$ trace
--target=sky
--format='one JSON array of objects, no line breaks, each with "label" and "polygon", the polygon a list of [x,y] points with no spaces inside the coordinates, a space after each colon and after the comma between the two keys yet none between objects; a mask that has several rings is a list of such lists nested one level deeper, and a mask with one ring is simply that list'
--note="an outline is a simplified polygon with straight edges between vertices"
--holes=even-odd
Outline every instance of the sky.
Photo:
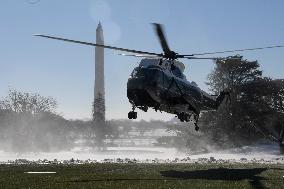
[{"label": "sky", "polygon": [[[127,48],[160,53],[162,51],[152,27],[150,23],[156,22],[164,25],[170,48],[181,54],[186,54],[277,45],[284,45],[284,0],[184,0],[46,0],[0,0],[0,98],[6,97],[10,88],[25,92],[39,93],[43,96],[50,96],[56,99],[58,103],[57,112],[68,119],[86,119],[91,118],[91,105],[93,100],[94,74],[94,56],[95,52],[93,47],[34,37],[36,33],[47,34],[85,41],[95,42],[96,28],[100,20],[104,31],[105,44]],[[127,80],[132,70],[139,64],[140,58],[118,56],[119,52],[105,49],[105,79],[106,101],[106,119],[126,119],[131,107],[128,101],[126,91]],[[258,60],[265,76],[276,78],[284,78],[283,54],[284,48],[239,53],[247,60]],[[208,91],[208,87],[205,83],[208,75],[214,67],[214,63],[209,60],[183,60],[186,66],[185,74],[190,81],[194,80],[203,90]],[[138,118],[148,120],[154,119],[169,120],[175,116],[169,114],[151,111],[147,113],[138,111]],[[230,52],[221,56],[235,55]]]}]

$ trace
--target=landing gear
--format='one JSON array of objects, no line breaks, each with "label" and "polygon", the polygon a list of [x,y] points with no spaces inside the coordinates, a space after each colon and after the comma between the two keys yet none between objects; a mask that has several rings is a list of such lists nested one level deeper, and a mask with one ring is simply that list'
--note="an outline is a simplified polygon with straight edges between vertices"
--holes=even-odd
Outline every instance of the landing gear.
[{"label": "landing gear", "polygon": [[199,125],[198,127],[197,123],[195,123],[195,131],[198,131],[199,129]]},{"label": "landing gear", "polygon": [[141,107],[139,108],[145,112],[149,111],[148,110],[148,107],[146,106]]},{"label": "landing gear", "polygon": [[197,123],[198,123],[199,118],[199,114],[195,114],[195,113],[190,114],[182,112],[177,114],[178,119],[182,122],[190,122],[191,120],[192,115],[193,116],[193,120],[192,121],[194,121],[195,129],[197,132],[199,129],[199,127]]},{"label": "landing gear", "polygon": [[128,113],[128,119],[137,119],[137,112],[131,111]]},{"label": "landing gear", "polygon": [[128,119],[137,119],[137,112],[135,112],[135,106],[133,106],[132,109],[133,110],[128,113]]},{"label": "landing gear", "polygon": [[198,114],[194,114],[194,118],[195,122],[194,124],[195,126],[195,130],[198,131],[199,130],[198,121],[199,119],[199,115]]},{"label": "landing gear", "polygon": [[182,122],[189,122],[190,121],[190,117],[191,117],[189,114],[182,112],[177,115],[179,120]]}]

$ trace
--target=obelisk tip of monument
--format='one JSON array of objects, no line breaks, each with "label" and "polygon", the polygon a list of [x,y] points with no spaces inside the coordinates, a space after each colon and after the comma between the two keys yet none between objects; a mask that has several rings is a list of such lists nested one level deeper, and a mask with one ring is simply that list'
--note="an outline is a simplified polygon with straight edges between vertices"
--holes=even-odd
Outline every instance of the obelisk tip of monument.
[{"label": "obelisk tip of monument", "polygon": [[102,26],[100,20],[99,23],[97,27],[97,29],[102,29]]}]

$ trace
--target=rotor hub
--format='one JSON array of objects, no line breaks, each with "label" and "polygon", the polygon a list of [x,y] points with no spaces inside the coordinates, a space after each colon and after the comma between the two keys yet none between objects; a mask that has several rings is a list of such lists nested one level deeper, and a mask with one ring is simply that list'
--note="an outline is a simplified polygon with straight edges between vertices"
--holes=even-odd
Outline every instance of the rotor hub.
[{"label": "rotor hub", "polygon": [[170,60],[174,60],[178,58],[178,53],[177,53],[173,51],[168,52],[170,53],[165,53],[164,56],[165,58]]}]

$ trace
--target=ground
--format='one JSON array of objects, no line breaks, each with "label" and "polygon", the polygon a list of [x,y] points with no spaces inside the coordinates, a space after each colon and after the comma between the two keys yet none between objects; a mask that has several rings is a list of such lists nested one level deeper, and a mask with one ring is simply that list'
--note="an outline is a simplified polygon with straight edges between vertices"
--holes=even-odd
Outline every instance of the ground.
[{"label": "ground", "polygon": [[[284,164],[257,164],[229,163],[225,164],[213,163],[206,163],[202,164],[198,163],[147,163],[149,164],[141,163],[90,163],[88,164],[73,164],[75,165],[57,164],[41,165],[37,164],[31,165],[0,165],[0,188],[109,188],[122,189],[133,188],[137,189],[152,188],[170,189],[177,188],[259,188],[283,188],[282,176],[284,175]],[[24,173],[31,171],[52,171],[56,174],[32,174]]]}]

